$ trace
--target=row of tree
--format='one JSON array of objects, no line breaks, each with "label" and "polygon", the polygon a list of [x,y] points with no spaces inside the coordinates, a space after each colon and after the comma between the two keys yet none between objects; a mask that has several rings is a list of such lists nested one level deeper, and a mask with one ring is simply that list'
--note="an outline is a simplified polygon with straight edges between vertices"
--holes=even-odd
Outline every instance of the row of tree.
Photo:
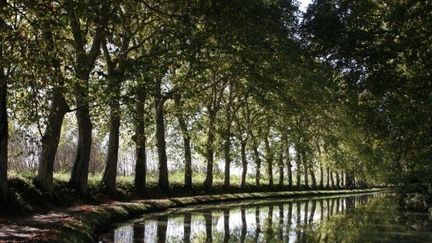
[{"label": "row of tree", "polygon": [[[430,169],[424,158],[429,158],[430,147],[427,130],[430,126],[430,111],[427,107],[429,80],[423,83],[424,89],[419,91],[417,81],[430,76],[422,61],[415,62],[402,55],[423,55],[414,44],[408,52],[398,52],[386,46],[386,54],[401,58],[406,62],[382,55],[380,51],[387,44],[387,32],[391,32],[395,45],[402,46],[413,26],[407,24],[402,31],[391,17],[376,18],[375,13],[387,13],[387,6],[370,0],[366,5],[337,1],[318,1],[311,6],[307,14],[302,17],[293,1],[199,1],[175,2],[111,0],[74,1],[1,0],[0,96],[0,195],[5,198],[7,191],[8,139],[8,123],[27,128],[40,137],[37,179],[38,185],[52,192],[54,167],[65,115],[72,112],[76,115],[77,133],[76,150],[69,184],[85,195],[88,191],[89,164],[95,131],[107,134],[106,157],[102,182],[109,191],[115,191],[120,146],[123,139],[131,141],[135,148],[135,185],[138,190],[145,190],[147,166],[146,149],[154,145],[157,151],[158,185],[165,190],[169,189],[166,129],[172,126],[183,139],[184,187],[192,187],[192,157],[195,152],[206,160],[204,186],[212,188],[215,164],[221,157],[224,164],[224,185],[229,188],[233,156],[241,161],[243,187],[250,167],[255,166],[256,185],[260,184],[261,173],[265,173],[271,186],[275,167],[279,168],[279,178],[283,183],[285,174],[291,186],[294,171],[299,183],[302,174],[306,185],[323,186],[323,178],[333,179],[332,171],[350,187],[354,186],[354,177],[378,181],[387,181],[395,175],[411,174]],[[415,114],[398,116],[395,109],[402,104],[405,112],[416,107]],[[411,122],[414,117],[428,121],[419,126]],[[370,13],[370,24],[359,17],[364,12]],[[393,88],[395,82],[412,87]],[[420,78],[412,67],[424,71]],[[423,7],[400,2],[415,9]],[[384,28],[385,37],[375,28]],[[402,94],[391,93],[388,86]],[[319,170],[320,183],[315,175]],[[375,84],[376,79],[384,85]],[[147,144],[153,138],[154,144]]]}]

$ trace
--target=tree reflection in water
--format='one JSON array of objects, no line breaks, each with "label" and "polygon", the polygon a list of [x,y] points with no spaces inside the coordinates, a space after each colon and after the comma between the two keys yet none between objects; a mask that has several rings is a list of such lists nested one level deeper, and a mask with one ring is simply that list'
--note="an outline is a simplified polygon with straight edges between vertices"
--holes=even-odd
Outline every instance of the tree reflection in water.
[{"label": "tree reflection in water", "polygon": [[251,201],[192,208],[158,214],[154,217],[148,216],[142,220],[121,226],[101,238],[102,242],[243,242],[369,242],[432,242],[432,225],[425,214],[413,213],[404,213],[397,211],[396,200],[392,194],[368,194],[370,195],[311,199]]}]

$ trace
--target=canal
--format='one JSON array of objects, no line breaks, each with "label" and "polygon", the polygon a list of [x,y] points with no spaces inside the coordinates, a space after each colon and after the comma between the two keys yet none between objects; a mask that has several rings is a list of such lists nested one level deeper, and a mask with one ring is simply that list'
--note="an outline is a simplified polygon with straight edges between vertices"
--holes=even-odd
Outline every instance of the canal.
[{"label": "canal", "polygon": [[428,220],[427,214],[400,211],[395,196],[391,193],[374,193],[369,194],[305,198],[256,200],[214,204],[182,208],[171,209],[162,213],[147,214],[138,219],[113,226],[111,231],[100,236],[100,242],[262,242],[407,242],[432,242],[432,221]]}]

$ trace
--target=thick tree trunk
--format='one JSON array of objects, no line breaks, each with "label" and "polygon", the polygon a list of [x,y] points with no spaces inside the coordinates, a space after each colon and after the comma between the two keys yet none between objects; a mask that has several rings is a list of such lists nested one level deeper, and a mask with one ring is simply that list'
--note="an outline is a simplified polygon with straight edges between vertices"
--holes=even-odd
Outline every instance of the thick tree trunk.
[{"label": "thick tree trunk", "polygon": [[269,142],[268,137],[265,138],[266,156],[266,160],[268,168],[267,171],[268,173],[269,185],[272,186],[274,185],[273,180],[273,153],[271,150]]},{"label": "thick tree trunk", "polygon": [[176,96],[174,100],[178,111],[176,114],[182,134],[183,138],[183,145],[185,161],[184,187],[188,189],[192,189],[192,163],[191,142],[191,138],[185,118],[182,112],[182,107],[181,103],[180,96]]},{"label": "thick tree trunk", "polygon": [[[8,129],[7,106],[7,78],[4,72],[4,67],[0,62],[0,202],[4,201],[7,197],[8,184],[7,181],[8,159]],[[4,57],[2,51],[3,46],[0,44],[0,58]],[[7,2],[0,0],[0,6],[3,7]],[[4,21],[0,19],[0,26],[3,30]]]},{"label": "thick tree trunk", "polygon": [[283,149],[282,147],[280,152],[279,159],[279,186],[283,186],[284,182],[284,154]]},{"label": "thick tree trunk", "polygon": [[112,78],[110,88],[113,92],[114,96],[111,101],[110,108],[110,126],[107,157],[105,165],[106,165],[102,180],[102,181],[106,188],[110,193],[114,193],[116,190],[116,179],[117,173],[118,155],[119,147],[120,125],[120,100],[119,102],[120,94],[120,80]]},{"label": "thick tree trunk", "polygon": [[52,101],[50,111],[48,116],[46,128],[41,140],[42,146],[41,153],[39,159],[39,164],[37,178],[38,183],[48,192],[52,192],[53,188],[53,174],[55,159],[56,154],[61,134],[61,130],[64,118],[65,115],[69,108],[64,98],[62,93],[61,88],[56,88],[53,93]]},{"label": "thick tree trunk", "polygon": [[75,161],[73,167],[71,176],[70,181],[71,186],[77,189],[80,193],[84,194],[88,194],[88,172],[90,156],[92,141],[92,123],[90,117],[89,103],[88,96],[88,85],[89,72],[85,71],[78,75],[80,84],[77,85],[76,90],[76,101],[77,107],[76,115],[78,123],[78,141]]},{"label": "thick tree trunk", "polygon": [[159,188],[165,190],[169,190],[169,185],[168,170],[166,148],[165,132],[164,117],[164,100],[161,93],[161,83],[160,79],[157,79],[155,97],[154,103],[155,107],[156,136],[156,143],[158,155],[158,169],[159,173],[158,184]]},{"label": "thick tree trunk", "polygon": [[[58,80],[58,85],[54,88],[51,100],[51,105],[47,121],[46,128],[41,140],[41,153],[39,159],[39,165],[38,169],[37,180],[41,187],[51,193],[53,189],[53,172],[56,155],[61,134],[61,130],[65,114],[68,112],[69,108],[64,97],[63,92],[64,78],[61,72],[60,61],[55,58],[49,65],[53,67],[55,71],[51,78]],[[53,35],[49,27],[48,23],[45,23],[44,28],[43,37],[47,45],[47,47],[51,52],[55,51]]]},{"label": "thick tree trunk", "polygon": [[214,146],[213,148],[215,138],[214,129],[214,124],[216,116],[215,112],[211,111],[210,110],[209,117],[209,121],[208,134],[206,146],[206,161],[207,159],[206,177],[204,182],[204,186],[207,188],[211,188],[213,185],[213,173],[214,153]]},{"label": "thick tree trunk", "polygon": [[146,163],[146,153],[145,149],[146,147],[145,124],[145,103],[146,95],[145,91],[142,87],[138,87],[136,96],[135,113],[135,131],[134,140],[136,148],[136,156],[135,175],[134,182],[135,186],[138,191],[144,191],[146,188],[146,172],[147,168]]},{"label": "thick tree trunk", "polygon": [[246,139],[242,141],[241,142],[241,153],[242,169],[241,186],[241,188],[245,188],[246,186],[247,167],[247,163],[246,150],[247,140]]}]

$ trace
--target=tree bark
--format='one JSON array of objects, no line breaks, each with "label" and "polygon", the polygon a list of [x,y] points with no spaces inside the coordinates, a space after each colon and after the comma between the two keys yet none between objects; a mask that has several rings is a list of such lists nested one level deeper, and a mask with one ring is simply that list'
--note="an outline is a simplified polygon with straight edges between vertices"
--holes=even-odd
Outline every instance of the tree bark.
[{"label": "tree bark", "polygon": [[336,188],[340,188],[340,182],[339,173],[337,172],[335,173],[336,179]]},{"label": "tree bark", "polygon": [[300,147],[296,146],[296,177],[296,184],[297,188],[300,188],[301,184],[301,165],[302,165],[301,161],[301,157],[300,153],[299,148]]},{"label": "tree bark", "polygon": [[241,188],[245,188],[246,186],[247,167],[246,147],[247,143],[247,139],[241,141],[241,153],[242,169],[241,186]]},{"label": "tree bark", "polygon": [[135,133],[134,137],[136,158],[135,173],[134,183],[137,190],[143,192],[146,188],[146,173],[147,169],[146,162],[146,153],[145,149],[146,147],[145,124],[145,104],[146,94],[145,90],[142,86],[138,86],[136,95],[135,114],[135,119],[134,123],[135,127]]},{"label": "tree bark", "polygon": [[77,107],[76,115],[78,123],[78,140],[76,156],[71,175],[70,182],[71,186],[77,189],[80,193],[84,194],[88,194],[88,172],[90,156],[92,141],[92,123],[90,117],[89,102],[88,98],[89,76],[90,71],[81,71],[78,76],[80,81],[76,88],[76,101]]},{"label": "tree bark", "polygon": [[[8,128],[7,105],[7,78],[4,72],[4,68],[2,63],[0,63],[0,202],[5,201],[7,197],[8,185],[7,179],[8,161]],[[3,45],[0,45],[0,58],[3,58]],[[0,7],[6,6],[6,1],[0,0]],[[2,30],[5,24],[4,20],[0,20],[0,26]]]},{"label": "tree bark", "polygon": [[279,186],[283,186],[284,182],[284,152],[283,148],[280,149],[279,162]]},{"label": "tree bark", "polygon": [[186,121],[186,120],[182,112],[181,98],[180,96],[176,96],[174,100],[177,108],[176,116],[182,133],[183,139],[184,152],[185,162],[184,187],[188,189],[192,189],[192,163],[191,142],[191,138]]},{"label": "tree bark", "polygon": [[159,188],[165,190],[169,190],[168,165],[167,166],[166,143],[165,136],[164,113],[164,104],[165,100],[162,96],[161,91],[161,80],[158,78],[156,78],[155,93],[155,97],[154,101],[155,109],[156,134],[156,143],[158,155],[158,169],[159,173],[158,184]]},{"label": "tree bark", "polygon": [[230,143],[231,135],[231,118],[228,117],[232,116],[228,113],[230,113],[230,109],[227,108],[227,119],[224,137],[224,155],[225,159],[224,182],[224,187],[229,189],[230,185],[230,174],[231,156],[231,141]]},{"label": "tree bark", "polygon": [[268,138],[268,136],[266,136],[265,140],[266,156],[266,160],[268,168],[269,184],[271,186],[273,186],[273,153],[271,150]]},{"label": "tree bark", "polygon": [[330,188],[330,169],[328,166],[326,170],[328,171],[326,173],[327,175],[326,180],[327,178],[326,183],[326,188]]},{"label": "tree bark", "polygon": [[214,153],[214,142],[215,138],[214,129],[214,124],[216,116],[216,112],[209,110],[209,120],[208,135],[206,145],[206,156],[207,164],[206,177],[204,182],[204,186],[207,188],[211,188],[213,185],[213,173]]},{"label": "tree bark", "polygon": [[112,90],[114,97],[111,97],[110,106],[110,126],[107,157],[105,165],[106,165],[102,180],[102,181],[106,188],[110,193],[114,193],[116,190],[116,179],[117,173],[118,155],[119,147],[120,125],[120,100],[119,102],[120,94],[120,80],[116,78],[111,74],[110,86],[110,90]]},{"label": "tree bark", "polygon": [[252,141],[252,146],[254,158],[256,165],[256,174],[255,178],[256,186],[260,186],[260,179],[261,173],[260,175],[261,165],[261,160],[260,155],[258,149],[258,143],[257,139],[253,134],[251,131],[250,133]]},{"label": "tree bark", "polygon": [[[58,81],[53,91],[50,110],[48,115],[46,128],[41,140],[41,153],[39,159],[39,164],[37,178],[38,182],[42,188],[51,193],[53,189],[53,174],[55,159],[61,134],[61,130],[64,118],[69,109],[63,94],[64,78],[61,72],[60,61],[55,57],[51,64],[54,69],[53,79]],[[54,39],[52,32],[49,29],[48,23],[44,23],[43,37],[48,49],[52,52],[55,52]]]},{"label": "tree bark", "polygon": [[291,158],[289,152],[289,145],[287,145],[286,152],[287,167],[288,177],[288,186],[291,187],[293,186],[293,180],[292,169],[292,165]]},{"label": "tree bark", "polygon": [[37,180],[42,188],[51,193],[53,189],[53,174],[55,158],[61,134],[61,130],[65,114],[69,108],[64,98],[60,87],[57,87],[54,91],[49,115],[48,116],[46,128],[41,140],[42,146],[41,153],[39,159],[39,165],[38,169]]},{"label": "tree bark", "polygon": [[333,175],[333,173],[331,170],[330,173],[331,187],[334,188],[335,187],[335,183]]},{"label": "tree bark", "polygon": [[309,187],[309,166],[306,156],[306,154],[303,148],[301,148],[301,160],[303,161],[304,169],[304,174],[305,186],[308,187]]},{"label": "tree bark", "polygon": [[317,182],[315,172],[312,166],[310,169],[310,171],[312,182],[312,186],[313,188],[317,188]]},{"label": "tree bark", "polygon": [[356,188],[355,187],[355,181],[354,177],[355,178],[353,173],[349,171],[347,171],[346,174],[346,187],[350,189]]}]

